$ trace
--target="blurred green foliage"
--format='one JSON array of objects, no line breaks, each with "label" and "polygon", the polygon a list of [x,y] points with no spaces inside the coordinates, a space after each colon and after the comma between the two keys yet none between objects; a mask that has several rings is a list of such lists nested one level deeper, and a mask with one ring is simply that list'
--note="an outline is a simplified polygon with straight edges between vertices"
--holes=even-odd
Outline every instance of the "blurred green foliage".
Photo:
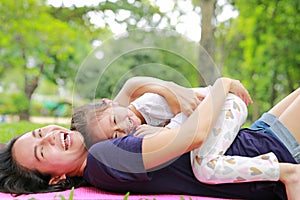
[{"label": "blurred green foliage", "polygon": [[[194,87],[198,86],[199,76],[197,69],[197,60],[199,45],[194,42],[189,42],[177,33],[170,31],[150,31],[145,32],[140,30],[133,30],[123,37],[114,38],[104,41],[102,45],[93,51],[85,60],[81,65],[75,81],[74,92],[84,98],[92,99],[107,97],[113,99],[127,79],[136,76],[149,76],[171,81],[187,87]],[[99,54],[104,55],[98,58]]]},{"label": "blurred green foliage", "polygon": [[1,20],[0,33],[0,45],[1,49],[0,58],[0,71],[2,76],[9,76],[14,75],[19,78],[16,81],[8,80],[8,83],[1,85],[4,90],[10,90],[4,86],[10,87],[13,82],[15,90],[10,92],[17,92],[25,98],[22,104],[21,109],[17,108],[21,117],[28,120],[30,112],[30,104],[32,96],[39,85],[40,80],[43,78],[49,80],[58,85],[61,85],[73,79],[79,62],[87,55],[91,48],[89,41],[88,31],[82,32],[78,29],[79,25],[75,24],[70,24],[66,21],[59,20],[52,16],[49,11],[49,7],[43,2],[32,0],[28,0],[19,2],[4,0],[0,3]]},{"label": "blurred green foliage", "polygon": [[253,98],[254,104],[250,106],[249,116],[255,119],[262,113],[268,110],[284,97],[300,86],[300,45],[300,35],[298,34],[300,30],[300,18],[296,17],[300,9],[300,1],[280,1],[253,0],[249,1],[231,1],[240,14],[237,18],[224,23],[222,28],[217,31],[223,30],[225,34],[219,38],[219,44],[225,47],[223,50],[223,57],[224,61],[223,74],[241,80],[246,86]]},{"label": "blurred green foliage", "polygon": [[29,105],[29,102],[27,98],[22,94],[14,93],[12,94],[2,94],[2,96],[0,100],[0,113],[3,114],[17,114],[22,111],[27,109]]},{"label": "blurred green foliage", "polygon": [[[93,7],[51,7],[44,1],[33,0],[19,1],[2,0],[0,4],[1,21],[0,32],[0,86],[2,97],[0,101],[0,113],[46,114],[55,115],[56,111],[45,111],[44,103],[45,99],[36,102],[31,99],[37,94],[44,96],[50,100],[55,96],[57,102],[70,102],[77,104],[98,98],[105,97],[113,98],[127,78],[138,75],[154,76],[160,78],[173,81],[186,86],[199,86],[204,82],[196,69],[203,61],[199,60],[199,45],[175,35],[170,31],[165,31],[165,35],[146,31],[142,34],[130,30],[147,27],[159,27],[160,23],[164,21],[166,29],[175,30],[180,23],[181,11],[178,3],[167,13],[162,12],[157,6],[148,1],[126,1],[118,0],[113,3],[109,1],[103,1]],[[267,110],[285,96],[300,85],[300,34],[300,19],[298,15],[300,8],[300,1],[276,1],[258,0],[246,1],[226,0],[223,5],[217,4],[215,15],[220,15],[223,8],[230,6],[238,12],[238,16],[224,21],[215,21],[216,54],[215,61],[222,75],[240,79],[248,89],[254,100],[254,104],[250,106],[249,115],[254,119]],[[115,21],[121,24],[126,24],[127,28],[131,34],[128,39],[114,39],[108,26],[109,22],[108,16],[114,16]],[[97,27],[90,21],[92,14],[101,16],[105,26]],[[193,5],[192,10],[200,13],[199,1],[192,1]],[[100,41],[101,46],[94,50],[93,44]],[[68,107],[63,115],[69,115],[72,108]],[[88,60],[83,59],[100,55],[101,58]],[[130,14],[125,17],[118,17],[125,11]],[[64,89],[64,93],[59,92]],[[175,15],[178,19],[174,20]]]}]

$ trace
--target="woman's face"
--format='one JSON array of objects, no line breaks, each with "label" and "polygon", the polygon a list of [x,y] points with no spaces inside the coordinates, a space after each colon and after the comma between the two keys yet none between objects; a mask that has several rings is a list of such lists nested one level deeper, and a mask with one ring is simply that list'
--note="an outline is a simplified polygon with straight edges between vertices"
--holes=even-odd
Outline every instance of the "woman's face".
[{"label": "woman's face", "polygon": [[79,132],[71,131],[62,127],[54,125],[51,125],[26,133],[19,138],[17,140],[13,146],[13,156],[18,164],[30,170],[36,170],[42,173],[52,174],[52,176],[69,175],[77,175],[78,171],[82,167],[86,157],[87,151],[84,144],[82,135]]}]

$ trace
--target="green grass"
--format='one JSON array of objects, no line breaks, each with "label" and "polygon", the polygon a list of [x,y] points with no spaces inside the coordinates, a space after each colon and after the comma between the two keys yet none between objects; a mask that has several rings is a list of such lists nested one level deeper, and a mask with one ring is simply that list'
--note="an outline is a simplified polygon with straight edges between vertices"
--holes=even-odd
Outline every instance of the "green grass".
[{"label": "green grass", "polygon": [[[21,122],[7,123],[0,123],[0,143],[5,143],[9,141],[9,139],[15,136],[19,135],[23,133],[29,132],[33,130],[44,126],[48,125],[50,124],[38,124],[25,121],[19,121]],[[68,125],[60,124],[60,125],[65,127],[67,128],[70,126]]]}]

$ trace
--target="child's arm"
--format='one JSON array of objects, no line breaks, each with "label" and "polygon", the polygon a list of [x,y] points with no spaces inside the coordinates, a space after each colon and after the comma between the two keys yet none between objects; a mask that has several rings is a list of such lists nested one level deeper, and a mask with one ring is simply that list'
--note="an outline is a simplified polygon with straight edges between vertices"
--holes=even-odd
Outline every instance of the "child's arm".
[{"label": "child's arm", "polygon": [[126,82],[114,100],[120,104],[120,105],[127,106],[129,105],[129,103],[146,92],[150,92],[158,94],[164,97],[167,101],[173,113],[176,114],[182,111],[188,115],[192,113],[192,112],[197,106],[200,102],[199,98],[204,96],[192,90],[193,89],[183,87],[172,82],[160,80],[160,79],[149,77],[134,77],[126,81]]}]

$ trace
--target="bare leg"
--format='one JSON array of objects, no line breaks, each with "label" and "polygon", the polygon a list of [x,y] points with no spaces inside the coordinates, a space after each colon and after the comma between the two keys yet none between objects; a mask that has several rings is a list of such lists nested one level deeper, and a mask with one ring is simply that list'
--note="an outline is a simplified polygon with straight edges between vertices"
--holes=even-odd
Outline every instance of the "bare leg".
[{"label": "bare leg", "polygon": [[300,88],[296,90],[281,101],[269,111],[269,112],[277,117],[281,123],[283,123],[286,128],[292,133],[299,143],[300,143],[300,120],[299,122],[300,116]]},{"label": "bare leg", "polygon": [[285,184],[288,200],[295,200],[299,199],[299,194],[300,182],[299,178],[300,174],[300,165],[294,164],[284,163],[280,163],[280,180]]},{"label": "bare leg", "polygon": [[300,88],[299,88],[293,92],[286,97],[282,100],[276,105],[271,109],[270,108],[269,113],[273,114],[274,115],[278,118],[279,118],[282,113],[293,103],[298,96],[300,96]]},{"label": "bare leg", "polygon": [[[281,101],[268,112],[272,114],[278,117],[278,118],[294,136],[300,144],[300,120],[299,122],[300,116],[300,90],[299,88],[296,90]],[[298,193],[300,186],[300,182],[299,178],[300,174],[300,165],[297,165],[285,163],[280,163],[280,180],[285,184],[286,188],[287,195],[289,200],[294,200],[299,199]]]},{"label": "bare leg", "polygon": [[300,142],[300,96],[298,96],[292,104],[279,116],[279,121],[281,121],[285,126],[294,136],[297,140],[299,144]]}]

